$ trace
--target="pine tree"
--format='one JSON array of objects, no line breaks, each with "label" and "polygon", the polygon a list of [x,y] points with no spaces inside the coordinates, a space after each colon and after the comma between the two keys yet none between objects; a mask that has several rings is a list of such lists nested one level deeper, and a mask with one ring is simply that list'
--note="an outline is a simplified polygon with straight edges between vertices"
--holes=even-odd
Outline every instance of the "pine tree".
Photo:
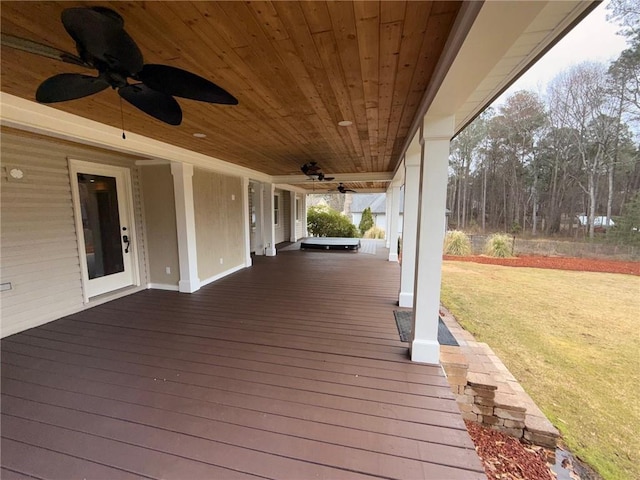
[{"label": "pine tree", "polygon": [[373,216],[371,212],[371,208],[367,207],[363,212],[359,225],[359,229],[362,235],[367,231],[374,226],[374,221]]}]

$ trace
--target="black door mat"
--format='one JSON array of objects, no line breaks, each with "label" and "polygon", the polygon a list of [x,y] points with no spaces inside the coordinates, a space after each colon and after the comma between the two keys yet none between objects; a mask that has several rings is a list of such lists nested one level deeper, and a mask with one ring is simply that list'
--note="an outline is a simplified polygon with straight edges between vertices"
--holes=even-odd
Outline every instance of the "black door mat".
[{"label": "black door mat", "polygon": [[[410,343],[412,330],[412,311],[401,311],[395,310],[394,314],[400,338],[402,342]],[[440,345],[459,346],[456,340],[451,333],[440,317],[438,319],[438,333],[437,337]]]}]

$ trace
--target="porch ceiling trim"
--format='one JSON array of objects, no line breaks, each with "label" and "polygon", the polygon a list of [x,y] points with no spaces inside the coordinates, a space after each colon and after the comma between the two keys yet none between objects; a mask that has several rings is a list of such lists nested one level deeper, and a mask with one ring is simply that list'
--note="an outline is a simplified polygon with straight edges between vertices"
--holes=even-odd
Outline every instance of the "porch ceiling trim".
[{"label": "porch ceiling trim", "polygon": [[163,142],[130,132],[126,132],[126,139],[122,139],[122,130],[15,96],[0,91],[0,105],[2,113],[0,120],[1,125],[43,135],[119,152],[147,157],[152,160],[162,160],[190,164],[208,170],[227,174],[232,176],[245,177],[264,182],[273,183],[272,176],[260,172]]}]

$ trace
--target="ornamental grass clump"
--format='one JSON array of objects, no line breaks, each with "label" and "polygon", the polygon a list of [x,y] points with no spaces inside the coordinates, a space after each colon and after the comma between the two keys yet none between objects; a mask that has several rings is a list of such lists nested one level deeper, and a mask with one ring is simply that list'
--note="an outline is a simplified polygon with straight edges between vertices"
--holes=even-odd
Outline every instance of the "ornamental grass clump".
[{"label": "ornamental grass clump", "polygon": [[363,238],[370,239],[384,239],[385,237],[385,230],[377,226],[373,226],[364,233]]},{"label": "ornamental grass clump", "polygon": [[485,247],[485,253],[489,256],[503,258],[511,257],[513,249],[513,238],[507,234],[497,233],[490,236],[486,242]]},{"label": "ornamental grass clump", "polygon": [[463,231],[454,230],[446,233],[444,245],[444,252],[446,255],[463,256],[467,256],[472,253],[471,242],[468,236]]}]

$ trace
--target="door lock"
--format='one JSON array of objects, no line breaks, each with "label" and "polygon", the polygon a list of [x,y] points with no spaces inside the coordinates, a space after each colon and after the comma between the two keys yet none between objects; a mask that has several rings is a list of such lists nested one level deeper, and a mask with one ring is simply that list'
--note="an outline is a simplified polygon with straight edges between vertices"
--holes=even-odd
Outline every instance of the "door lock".
[{"label": "door lock", "polygon": [[126,244],[125,253],[127,253],[129,252],[130,244],[129,236],[127,235],[123,235],[122,239]]}]

